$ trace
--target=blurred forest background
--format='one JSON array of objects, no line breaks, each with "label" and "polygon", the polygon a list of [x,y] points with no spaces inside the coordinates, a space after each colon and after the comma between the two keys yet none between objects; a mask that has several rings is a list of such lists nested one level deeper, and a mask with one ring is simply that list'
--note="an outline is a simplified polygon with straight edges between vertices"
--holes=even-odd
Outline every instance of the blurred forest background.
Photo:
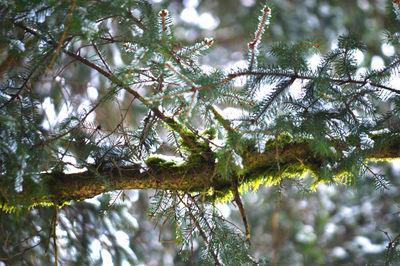
[{"label": "blurred forest background", "polygon": [[[380,265],[385,263],[386,247],[389,241],[387,235],[394,237],[400,233],[399,203],[400,199],[400,161],[387,162],[376,162],[375,166],[390,184],[389,190],[376,190],[373,177],[360,180],[350,187],[320,185],[315,192],[299,189],[295,181],[284,181],[281,188],[273,187],[260,189],[257,193],[244,195],[244,201],[252,234],[252,253],[255,257],[266,256],[272,258],[276,252],[278,265],[360,265],[369,264]],[[59,245],[59,256],[66,265],[187,265],[178,254],[179,248],[174,241],[174,233],[169,224],[163,227],[150,220],[146,211],[154,191],[125,191],[120,193],[112,193],[66,206],[59,211],[59,222],[57,230]],[[395,47],[383,43],[384,31],[394,29],[391,1],[377,0],[301,0],[271,0],[273,17],[269,33],[264,35],[263,45],[267,46],[278,41],[295,41],[306,38],[318,43],[321,54],[334,47],[338,36],[344,33],[354,34],[366,44],[366,52],[358,56],[360,68],[380,68],[395,52]],[[261,1],[249,0],[187,0],[183,1],[159,0],[153,2],[155,10],[165,8],[171,11],[176,34],[184,44],[212,36],[216,41],[215,48],[201,61],[206,65],[226,69],[240,67],[244,62],[243,53],[256,27]],[[53,213],[52,208],[38,208],[33,211],[21,214],[17,219],[0,212],[0,232],[23,232],[14,236],[14,243],[22,243],[11,247],[0,247],[0,257],[34,263],[37,257],[45,256],[50,264],[53,250],[44,250],[45,244],[26,250],[37,243],[34,235],[47,235]],[[220,205],[220,210],[233,222],[241,226],[241,217],[235,205]],[[106,127],[116,121],[110,112],[98,112],[92,122]],[[111,51],[115,65],[124,64],[124,59],[115,51]],[[86,73],[70,73],[76,83],[86,79]],[[52,103],[55,121],[63,106]],[[273,219],[279,212],[279,228]],[[133,120],[143,114],[131,114]],[[280,189],[281,202],[278,208],[279,194]],[[3,266],[11,260],[4,260]],[[394,129],[399,126],[394,122]],[[90,91],[86,97],[90,99]],[[382,105],[382,113],[386,110]]]}]

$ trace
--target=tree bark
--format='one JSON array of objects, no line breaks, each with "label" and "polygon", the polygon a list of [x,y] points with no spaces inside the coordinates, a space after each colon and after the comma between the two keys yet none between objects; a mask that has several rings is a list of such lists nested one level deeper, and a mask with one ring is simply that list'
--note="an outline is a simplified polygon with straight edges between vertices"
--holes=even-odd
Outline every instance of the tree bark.
[{"label": "tree bark", "polygon": [[[233,174],[228,178],[222,178],[217,172],[217,164],[205,160],[198,162],[193,166],[189,162],[179,166],[171,164],[150,165],[144,168],[138,164],[130,167],[113,167],[96,171],[88,171],[70,174],[64,173],[50,173],[42,174],[42,192],[33,194],[27,187],[19,195],[20,199],[32,206],[55,203],[60,205],[67,201],[88,199],[103,193],[117,190],[136,189],[178,190],[192,192],[205,192],[209,191],[225,194],[231,190],[233,178],[240,185],[262,178],[266,181],[270,178],[275,178],[279,181],[282,177],[289,175],[303,174],[304,170],[311,171],[315,174],[326,158],[314,152],[309,142],[289,142],[279,147],[279,154],[280,172],[277,167],[275,146],[268,148],[261,154],[254,152],[247,152],[242,154],[243,164],[243,171]],[[387,133],[374,137],[375,146],[365,152],[366,158],[391,159],[400,157],[400,135]],[[6,199],[3,199],[3,207],[10,207]]]}]

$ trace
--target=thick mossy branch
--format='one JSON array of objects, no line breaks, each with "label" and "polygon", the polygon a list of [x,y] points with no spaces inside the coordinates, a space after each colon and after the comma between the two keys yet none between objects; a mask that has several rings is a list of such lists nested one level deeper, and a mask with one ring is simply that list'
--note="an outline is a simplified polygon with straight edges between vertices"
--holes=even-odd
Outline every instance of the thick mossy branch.
[{"label": "thick mossy branch", "polygon": [[[42,174],[42,191],[33,193],[26,187],[19,195],[21,205],[29,207],[55,203],[59,205],[72,200],[83,200],[110,191],[129,189],[145,189],[176,190],[196,192],[223,192],[223,194],[230,192],[232,184],[231,180],[219,176],[215,170],[215,164],[205,160],[198,160],[192,162],[189,156],[187,161],[180,165],[155,157],[146,160],[147,168],[138,165],[134,165],[130,167],[102,169],[97,173],[90,171],[72,174],[56,173]],[[287,138],[285,142],[280,138],[279,157],[282,176],[301,175],[308,171],[313,172],[316,176],[325,158],[314,152],[310,141],[294,142]],[[261,155],[253,145],[249,144],[246,151],[241,154],[243,161],[243,170],[239,185],[251,182],[263,178],[274,184],[274,180],[268,180],[269,177],[279,181],[280,176],[278,172],[275,155],[275,144],[272,140],[267,142],[265,151]],[[400,157],[400,136],[395,134],[383,134],[374,137],[376,145],[366,152],[369,158],[391,159]],[[13,204],[3,197],[1,207],[6,208],[13,208]],[[385,139],[385,146],[381,143]]]},{"label": "thick mossy branch", "polygon": [[192,163],[199,160],[201,161],[203,160],[209,163],[213,164],[215,158],[213,153],[210,147],[208,142],[204,141],[199,141],[200,138],[193,133],[189,131],[180,124],[173,119],[172,118],[164,117],[163,121],[174,131],[180,136],[181,140],[181,145],[184,150],[188,153],[189,157],[187,162]]},{"label": "thick mossy branch", "polygon": [[[318,176],[318,171],[322,164],[324,158],[312,151],[310,143],[306,142],[293,142],[287,141],[278,144],[279,154],[279,162],[282,176],[301,176],[305,173],[310,171],[314,173],[315,176]],[[280,178],[278,171],[276,160],[276,149],[274,140],[267,141],[266,150],[262,153],[258,153],[249,149],[248,151],[243,153],[242,156],[245,172],[244,170],[245,179],[266,178],[273,183],[278,182]]]},{"label": "thick mossy branch", "polygon": [[388,133],[384,133],[382,134],[378,134],[370,136],[371,139],[374,140],[375,144],[375,148],[370,150],[370,152],[368,155],[369,158],[376,158],[380,159],[389,158],[397,158],[399,157],[400,149],[400,134]]}]

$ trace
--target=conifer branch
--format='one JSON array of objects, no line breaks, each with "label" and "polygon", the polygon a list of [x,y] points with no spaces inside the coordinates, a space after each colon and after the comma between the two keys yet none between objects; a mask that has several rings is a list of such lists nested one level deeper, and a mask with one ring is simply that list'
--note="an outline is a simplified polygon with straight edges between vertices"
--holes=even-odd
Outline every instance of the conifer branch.
[{"label": "conifer branch", "polygon": [[237,205],[239,209],[243,222],[245,229],[245,233],[246,237],[250,244],[250,238],[251,238],[249,225],[248,223],[246,214],[243,203],[240,196],[237,185],[233,183],[233,185],[234,201]]},{"label": "conifer branch", "polygon": [[[178,166],[172,163],[169,167],[167,163],[156,165],[150,165],[148,169],[138,165],[123,167],[112,166],[108,168],[102,168],[95,172],[91,170],[80,173],[69,174],[53,172],[41,175],[43,190],[38,194],[33,195],[28,191],[19,193],[19,198],[25,202],[29,202],[34,206],[38,204],[52,204],[56,202],[60,204],[67,201],[87,199],[106,192],[130,189],[144,189],[175,190],[193,192],[226,191],[232,188],[232,181],[215,173],[214,165],[205,160],[193,166],[188,163]],[[278,170],[270,171],[276,168],[276,147],[274,146],[265,150],[262,154],[258,154],[256,147],[248,148],[255,152],[242,155],[244,167],[242,176],[237,186],[260,178],[264,172],[279,178]],[[301,142],[287,143],[279,152],[279,158],[283,179],[285,175],[285,170],[292,165],[298,165],[300,161],[309,162],[311,168],[318,168],[325,157],[313,151],[311,139]],[[376,136],[375,146],[365,151],[366,158],[390,159],[400,157],[400,136],[388,133]],[[380,139],[386,139],[385,146],[381,146]],[[5,197],[4,207],[10,206]],[[174,131],[179,132],[180,128]]]},{"label": "conifer branch", "polygon": [[191,91],[192,89],[192,91],[196,89],[196,86],[191,83],[187,78],[182,75],[171,66],[170,64],[166,63],[165,66],[167,67],[176,74],[180,78],[192,88]]},{"label": "conifer branch", "polygon": [[[303,75],[280,72],[266,72],[247,71],[245,72],[238,72],[230,75],[229,78],[234,78],[242,76],[264,76],[286,78],[293,78],[303,80],[313,80],[317,78],[317,77],[307,75]],[[371,77],[367,77],[363,80],[356,80],[354,79],[346,80],[334,78],[326,78],[327,81],[340,85],[349,84],[354,84],[359,86],[363,86],[368,85],[392,92],[400,95],[400,90],[380,84],[374,82],[370,82],[367,80]]]},{"label": "conifer branch", "polygon": [[186,58],[195,53],[198,51],[199,51],[208,46],[211,46],[213,44],[213,40],[205,40],[203,44],[200,46],[194,49],[182,57],[185,58]]},{"label": "conifer branch", "polygon": [[[199,222],[198,218],[193,215],[193,213],[189,212],[190,217],[191,219],[194,223],[202,238],[204,242],[208,244],[209,242],[207,236]],[[219,261],[218,257],[213,250],[208,251],[211,252],[212,255],[215,263],[215,265],[221,265],[220,261]],[[176,193],[181,203],[183,204],[188,208],[189,208],[182,198],[179,194],[180,193]],[[211,230],[211,226],[208,223],[206,219],[205,218],[205,222],[210,230]]]},{"label": "conifer branch", "polygon": [[166,23],[165,18],[168,14],[168,11],[164,10],[162,10],[159,14],[159,15],[162,19],[162,39],[165,39],[166,27]]},{"label": "conifer branch", "polygon": [[[62,49],[63,52],[68,55],[79,61],[85,65],[97,71],[104,76],[121,87],[152,110],[152,112],[169,126],[183,138],[186,142],[186,144],[192,147],[197,147],[198,143],[193,139],[187,136],[183,131],[183,126],[178,124],[174,119],[167,117],[162,113],[160,112],[158,108],[150,106],[147,101],[138,92],[123,84],[120,80],[116,79],[113,75],[94,63],[73,52],[66,49]],[[194,85],[168,64],[165,65],[169,68],[186,82],[195,90],[196,88]],[[27,28],[23,24],[17,23],[16,25],[20,27],[39,38],[43,39],[40,34],[31,29]],[[54,42],[48,41],[44,39],[45,41],[54,46],[57,44]]]},{"label": "conifer branch", "polygon": [[265,6],[262,11],[263,11],[263,14],[260,20],[257,31],[256,32],[255,37],[252,41],[248,43],[248,47],[251,55],[249,66],[249,70],[252,70],[255,60],[256,52],[257,47],[260,42],[262,34],[263,34],[264,28],[267,22],[268,17],[270,10],[267,4]]},{"label": "conifer branch", "polygon": [[[162,191],[151,215],[162,223],[160,238],[167,220],[173,220],[182,250],[189,246],[193,257],[193,242],[189,242],[198,233],[206,245],[206,260],[219,266],[229,261],[255,263],[248,253],[245,236],[250,246],[250,230],[240,191],[260,184],[279,185],[279,200],[272,217],[274,253],[272,263],[277,264],[280,241],[279,215],[282,182],[285,178],[302,177],[307,172],[316,179],[312,189],[320,182],[340,184],[354,182],[359,175],[373,176],[376,186],[388,189],[384,176],[374,172],[368,163],[369,159],[383,159],[400,158],[400,134],[392,129],[391,117],[373,113],[379,100],[392,104],[390,110],[398,111],[400,90],[387,82],[391,74],[400,64],[398,57],[381,69],[364,76],[355,74],[358,68],[352,53],[365,45],[351,37],[339,37],[339,46],[323,57],[315,72],[307,64],[308,49],[320,47],[318,43],[300,42],[297,46],[284,43],[271,49],[270,54],[275,57],[276,67],[268,65],[264,57],[258,57],[258,47],[271,16],[271,9],[264,4],[253,39],[248,43],[248,68],[228,75],[219,69],[209,73],[198,66],[198,59],[215,41],[207,39],[190,47],[184,47],[174,35],[168,10],[155,13],[148,1],[128,1],[108,14],[106,6],[70,0],[71,4],[49,5],[32,3],[32,12],[16,5],[8,5],[1,18],[7,23],[5,30],[5,58],[0,65],[0,76],[7,75],[8,80],[2,84],[6,91],[1,96],[2,119],[11,125],[0,128],[5,137],[0,164],[0,175],[4,180],[0,193],[0,209],[7,211],[44,205],[54,205],[54,213],[45,247],[45,257],[53,240],[55,265],[58,261],[56,230],[58,207],[73,201],[84,200],[107,192],[120,191],[108,207],[107,212],[126,189],[156,189]],[[50,73],[56,60],[60,58],[60,71],[54,71],[54,78],[60,78],[59,85],[74,89],[75,81],[67,80],[73,72],[64,71],[74,63],[106,78],[106,86],[101,87],[101,98],[84,113],[74,108],[66,120],[47,131],[41,124],[44,118],[37,108],[43,100],[30,85]],[[105,129],[85,122],[90,114],[100,114],[101,105],[107,101],[117,102],[120,116],[115,127]],[[230,198],[239,210],[246,231],[231,227],[215,210],[214,200]],[[114,49],[113,43],[134,56],[128,66],[114,69],[103,55],[100,46]],[[242,119],[226,119],[216,109],[221,102],[247,108],[250,115]],[[162,152],[171,148],[184,161],[180,164],[151,155],[156,150]],[[277,88],[261,100],[255,97],[256,90],[275,83]],[[135,101],[138,105],[140,124],[127,122]],[[306,81],[299,96],[289,91],[296,81]],[[63,167],[70,164],[83,170],[79,173],[65,173]],[[233,80],[246,77],[245,88],[233,88]],[[392,0],[396,18],[400,21],[400,0]],[[389,241],[388,252],[397,247],[399,236],[392,240],[385,231]],[[111,99],[121,91],[127,92],[128,96],[122,102]],[[163,133],[158,127],[167,126],[168,140],[162,143]],[[59,92],[48,97],[60,106]],[[206,131],[194,128],[199,117],[204,118],[198,125],[206,127]],[[61,104],[70,104],[74,98],[61,97]],[[67,162],[66,156],[76,159],[76,163]],[[109,91],[104,96],[103,89],[111,84]],[[134,88],[138,83],[146,92]],[[60,19],[50,16],[64,14]],[[190,97],[180,97],[188,92]],[[397,39],[397,34],[388,38]],[[148,93],[149,86],[154,94]]]},{"label": "conifer branch", "polygon": [[261,116],[267,111],[271,104],[275,102],[275,100],[280,94],[282,92],[286,89],[291,86],[296,79],[297,78],[293,77],[288,81],[286,83],[283,87],[277,89],[277,91],[273,96],[268,102],[267,104],[261,111],[253,120],[253,123],[257,123]]},{"label": "conifer branch", "polygon": [[70,26],[71,26],[70,21],[72,17],[73,12],[75,7],[75,4],[76,0],[72,0],[70,12],[69,13],[65,24],[66,24],[60,40],[56,48],[56,51],[51,60],[50,64],[47,69],[45,74],[49,74],[49,72],[53,65],[57,56],[58,55],[62,45],[63,45],[66,34]]},{"label": "conifer branch", "polygon": [[92,44],[93,46],[96,51],[96,52],[103,64],[105,66],[109,73],[113,73],[112,72],[109,66],[104,59],[99,50],[94,42],[92,42]]},{"label": "conifer branch", "polygon": [[[35,199],[31,199],[33,203],[40,203],[50,198],[51,202],[67,200],[79,200],[91,197],[109,191],[134,188],[142,189],[153,188],[169,190],[174,189],[186,191],[207,191],[211,188],[218,190],[229,188],[231,183],[215,174],[214,167],[205,157],[204,165],[194,168],[189,165],[172,169],[179,174],[171,174],[171,169],[158,170],[156,178],[149,170],[141,173],[142,169],[136,166],[125,168],[116,168],[98,173],[102,176],[106,176],[109,181],[96,186],[96,174],[89,171],[84,173],[71,175],[63,174],[46,174],[48,180],[58,183],[57,178],[64,182],[71,182],[70,190],[66,191],[64,186],[52,186],[50,191]],[[138,92],[125,85],[106,70],[85,58],[64,48],[61,51],[108,78],[112,82],[120,86],[150,109],[154,114],[180,135],[186,144],[194,149],[199,145],[198,141],[184,133],[182,126],[173,119],[165,116],[159,109],[148,104],[148,100],[144,99]],[[241,72],[230,75],[225,79],[209,85],[197,87],[178,72],[170,64],[165,65],[191,87],[190,91],[202,89],[220,85],[240,76],[262,76],[281,77],[290,79],[286,87],[293,83],[295,79],[311,80],[316,78],[311,76],[279,72],[259,72],[251,71]],[[285,158],[291,153],[283,151],[279,156],[281,162],[296,163],[300,160],[305,160],[312,152],[308,143],[288,145],[287,149],[292,151],[296,156],[295,160]],[[363,86],[368,84],[376,87],[400,94],[399,90],[381,85],[368,82],[368,77],[364,80],[345,80],[329,78],[330,82],[342,85],[348,83]],[[393,144],[391,149],[375,150],[367,157],[386,158],[400,157],[399,149],[395,150],[398,144]],[[257,159],[253,156],[242,158],[245,162],[251,160],[258,161],[257,165],[262,168],[267,167],[275,157],[275,151],[269,156],[267,150],[260,158],[257,153]],[[58,44],[42,36],[34,30],[27,28],[21,23],[16,23],[17,26],[45,41],[56,48]],[[242,182],[247,182],[253,178],[258,177],[259,168],[244,168],[245,176]],[[216,110],[212,110],[217,119],[229,133],[235,131],[226,120],[219,115]],[[269,103],[257,116],[255,122],[268,109]],[[203,177],[213,177],[211,181]]]}]

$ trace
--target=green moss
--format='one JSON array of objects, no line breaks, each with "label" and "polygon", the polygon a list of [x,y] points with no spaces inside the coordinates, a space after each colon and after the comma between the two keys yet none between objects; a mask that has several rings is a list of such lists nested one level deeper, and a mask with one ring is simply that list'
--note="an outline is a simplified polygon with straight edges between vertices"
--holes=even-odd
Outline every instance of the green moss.
[{"label": "green moss", "polygon": [[204,166],[206,165],[205,162],[204,158],[199,154],[190,154],[187,158],[185,162],[183,164],[179,165],[172,161],[167,161],[159,157],[154,156],[147,158],[145,162],[147,166],[154,170],[167,170],[173,168],[176,170],[179,168],[195,167]]},{"label": "green moss", "polygon": [[147,166],[152,167],[163,168],[167,168],[172,167],[177,165],[175,163],[171,161],[167,161],[159,157],[148,157],[145,162]]},{"label": "green moss", "polygon": [[399,160],[400,160],[400,157],[395,157],[391,158],[368,158],[366,161],[366,163],[370,163],[371,162],[375,163],[380,162],[393,162]]},{"label": "green moss", "polygon": [[200,154],[190,154],[187,158],[187,159],[184,164],[184,166],[191,167],[197,167],[201,166],[205,164],[205,158]]},{"label": "green moss", "polygon": [[380,152],[378,153],[373,153],[378,155],[379,158],[398,158],[399,156],[400,144],[400,134],[392,133],[379,133],[381,134],[376,134],[370,135],[370,138],[374,140],[374,149],[378,151]]},{"label": "green moss", "polygon": [[214,193],[214,202],[217,203],[226,203],[231,202],[234,196],[233,197],[233,193],[231,189],[226,189],[222,191],[217,191],[217,193]]},{"label": "green moss", "polygon": [[217,131],[215,127],[210,127],[210,128],[205,130],[202,134],[202,135],[207,137],[210,140],[215,139]]},{"label": "green moss", "polygon": [[[188,155],[187,164],[194,165],[198,164],[201,160],[211,162],[213,163],[215,159],[214,153],[212,151],[207,141],[199,141],[200,137],[185,128],[180,124],[173,119],[167,119],[166,122],[168,126],[180,136],[180,146]],[[209,136],[209,138],[215,137],[215,128],[211,128],[203,133]]]},{"label": "green moss", "polygon": [[300,162],[296,162],[294,163],[289,163],[281,167],[284,176],[289,177],[302,176],[304,175],[311,170],[312,165],[308,163],[306,164],[301,164]]},{"label": "green moss", "polygon": [[0,208],[3,212],[8,213],[12,213],[16,211],[16,207],[14,205],[10,205],[5,203],[1,203],[3,204],[0,204]]},{"label": "green moss", "polygon": [[[0,204],[0,210],[6,213],[13,213],[17,212],[20,208],[25,209],[31,210],[37,207],[46,207],[53,206],[54,204],[55,203],[49,200],[43,200],[40,202],[28,204],[23,204],[19,203],[13,204],[8,204],[6,203]],[[56,203],[57,207],[61,208],[66,205],[70,205],[72,201],[70,201],[64,200],[66,201],[61,201]]]},{"label": "green moss", "polygon": [[[321,168],[326,158],[316,154],[311,147],[309,141],[305,140],[299,141],[295,141],[289,134],[282,134],[278,139],[277,145],[275,138],[271,138],[266,141],[265,150],[260,154],[256,148],[256,144],[252,141],[244,142],[242,154],[244,169],[243,173],[245,182],[241,184],[243,191],[256,190],[262,183],[268,186],[278,184],[282,178],[288,178],[303,177],[310,172],[318,181]],[[276,151],[278,145],[278,151],[279,169],[277,164]]]},{"label": "green moss", "polygon": [[266,179],[264,177],[260,176],[259,176],[258,177],[251,180],[247,180],[247,181],[242,183],[239,188],[239,192],[242,193],[246,193],[249,191],[253,191],[253,192],[257,191],[260,186],[261,185],[266,183]]},{"label": "green moss", "polygon": [[[280,134],[278,138],[278,148],[283,148],[287,146],[288,145],[293,143],[293,139],[291,135],[284,133],[286,134]],[[276,149],[276,142],[275,138],[271,138],[267,140],[265,146],[265,150]]]}]

